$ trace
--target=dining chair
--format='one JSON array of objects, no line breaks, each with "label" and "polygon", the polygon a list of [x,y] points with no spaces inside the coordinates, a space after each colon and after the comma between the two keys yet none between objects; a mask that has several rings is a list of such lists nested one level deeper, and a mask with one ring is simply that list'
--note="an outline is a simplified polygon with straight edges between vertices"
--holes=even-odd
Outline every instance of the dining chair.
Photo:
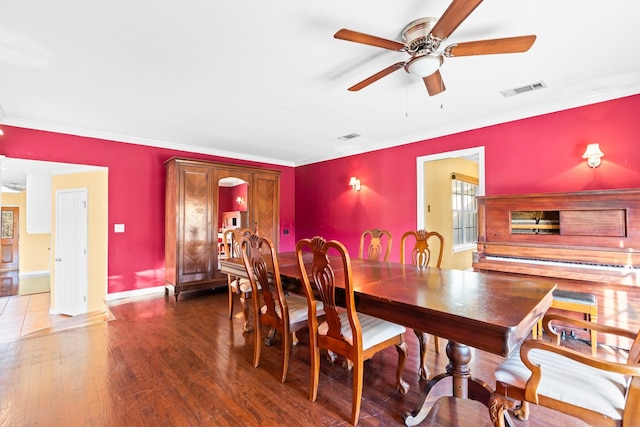
[{"label": "dining chair", "polygon": [[[495,427],[505,426],[505,414],[507,409],[514,406],[514,401],[521,401],[521,406],[515,410],[515,415],[524,421],[529,417],[529,402],[553,409],[580,419],[592,426],[601,427],[624,427],[640,425],[640,334],[621,328],[558,315],[548,314],[543,319],[543,327],[553,342],[528,339],[502,363],[495,370],[496,390],[491,399],[490,412]],[[554,323],[587,329],[594,329],[612,339],[620,346],[631,343],[625,362],[614,362],[561,346],[561,332],[554,327]]]},{"label": "dining chair", "polygon": [[[376,353],[390,346],[395,346],[398,353],[398,362],[396,374],[396,390],[403,394],[407,393],[409,386],[402,377],[407,355],[407,347],[404,339],[405,327],[381,319],[356,312],[352,279],[351,261],[347,250],[340,242],[333,240],[327,241],[320,237],[309,239],[301,239],[296,246],[296,256],[309,308],[311,371],[310,400],[315,401],[317,396],[320,366],[320,350],[325,349],[345,357],[352,365],[353,383],[352,408],[350,422],[354,425],[358,423],[363,387],[363,363]],[[326,319],[319,324],[316,316],[315,294],[323,303]],[[345,308],[338,307],[336,301],[336,288],[344,289]],[[305,262],[305,256],[308,252],[313,255],[311,262]]]},{"label": "dining chair", "polygon": [[[388,261],[391,252],[392,240],[392,236],[390,232],[386,230],[382,230],[378,228],[376,228],[369,230],[365,230],[362,234],[360,239],[359,254],[359,258],[380,261],[378,260]],[[365,244],[367,248],[365,253]],[[368,241],[368,245],[366,245],[367,239]]]},{"label": "dining chair", "polygon": [[[269,334],[265,340],[266,345],[273,345],[276,332],[280,332],[282,343],[282,370],[281,381],[285,382],[288,370],[291,347],[296,344],[295,332],[308,327],[308,307],[306,297],[302,295],[290,294],[283,289],[277,257],[272,242],[268,239],[254,234],[241,238],[241,252],[245,268],[251,285],[254,317],[254,367],[258,367],[260,359],[262,343],[262,325],[270,328]],[[315,314],[320,317],[324,316],[322,302],[316,301]]]},{"label": "dining chair", "polygon": [[[251,289],[251,284],[249,279],[228,275],[228,291],[229,313],[229,319],[233,318],[234,299],[234,295],[238,295],[241,303],[243,319],[243,332],[251,332],[251,326],[249,320],[249,308],[245,300],[250,299]],[[223,242],[226,258],[241,257],[241,242],[242,238],[251,234],[251,229],[245,228],[227,229],[223,235]]]},{"label": "dining chair", "polygon": [[[444,248],[444,238],[440,233],[433,231],[429,232],[425,230],[418,230],[416,231],[408,231],[404,233],[401,239],[400,258],[400,263],[404,264],[407,258],[405,254],[408,241],[413,240],[413,244],[409,259],[411,264],[420,267],[427,267],[433,265],[438,268],[441,266]],[[429,378],[429,373],[426,362],[426,357],[428,349],[429,335],[421,331],[413,329],[418,338],[420,345],[420,360],[419,375],[421,379],[425,380]],[[434,336],[434,346],[436,353],[440,353],[439,342],[439,337]],[[437,244],[433,252],[429,242]]]}]

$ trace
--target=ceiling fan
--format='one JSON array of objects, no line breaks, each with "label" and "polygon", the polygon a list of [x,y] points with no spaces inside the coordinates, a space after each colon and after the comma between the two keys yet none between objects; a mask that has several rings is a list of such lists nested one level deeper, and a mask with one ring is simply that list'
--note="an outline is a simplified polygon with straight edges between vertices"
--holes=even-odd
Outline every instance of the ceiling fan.
[{"label": "ceiling fan", "polygon": [[453,0],[439,20],[431,17],[417,19],[411,22],[403,29],[401,42],[378,37],[346,29],[339,30],[334,36],[335,38],[396,51],[403,51],[411,55],[407,61],[395,63],[349,88],[348,91],[357,91],[403,67],[407,73],[422,77],[430,97],[443,92],[445,88],[439,69],[443,62],[445,57],[450,58],[454,57],[525,52],[531,47],[536,39],[535,35],[483,40],[451,44],[442,51],[437,51],[441,43],[448,38],[483,0]]}]

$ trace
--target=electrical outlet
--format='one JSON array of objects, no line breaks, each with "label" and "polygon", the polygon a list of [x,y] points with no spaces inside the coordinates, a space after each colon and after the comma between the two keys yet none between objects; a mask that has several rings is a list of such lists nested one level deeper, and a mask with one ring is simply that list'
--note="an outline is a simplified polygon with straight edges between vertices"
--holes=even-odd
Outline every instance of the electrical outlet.
[{"label": "electrical outlet", "polygon": [[125,229],[125,225],[123,224],[114,224],[114,232],[117,233],[124,233]]}]

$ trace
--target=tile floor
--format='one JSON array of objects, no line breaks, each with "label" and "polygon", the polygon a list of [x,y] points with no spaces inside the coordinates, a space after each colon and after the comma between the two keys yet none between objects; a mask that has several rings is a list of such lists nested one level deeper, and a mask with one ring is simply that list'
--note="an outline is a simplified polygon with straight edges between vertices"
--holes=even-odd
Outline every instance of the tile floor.
[{"label": "tile floor", "polygon": [[17,295],[0,297],[0,343],[13,341],[39,330],[49,328],[64,320],[69,318],[69,316],[49,314],[50,302],[50,292],[45,292],[27,295]]}]

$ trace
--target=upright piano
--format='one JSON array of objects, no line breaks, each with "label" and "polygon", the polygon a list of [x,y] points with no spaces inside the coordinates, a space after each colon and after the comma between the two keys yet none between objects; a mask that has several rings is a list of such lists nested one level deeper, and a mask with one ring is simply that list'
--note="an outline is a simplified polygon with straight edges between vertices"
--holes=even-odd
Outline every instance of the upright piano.
[{"label": "upright piano", "polygon": [[477,249],[473,257],[473,268],[478,271],[540,276],[557,279],[558,289],[593,293],[598,296],[600,321],[624,327],[640,329],[640,189],[617,189],[592,191],[538,194],[527,194],[478,197],[478,238]]}]

